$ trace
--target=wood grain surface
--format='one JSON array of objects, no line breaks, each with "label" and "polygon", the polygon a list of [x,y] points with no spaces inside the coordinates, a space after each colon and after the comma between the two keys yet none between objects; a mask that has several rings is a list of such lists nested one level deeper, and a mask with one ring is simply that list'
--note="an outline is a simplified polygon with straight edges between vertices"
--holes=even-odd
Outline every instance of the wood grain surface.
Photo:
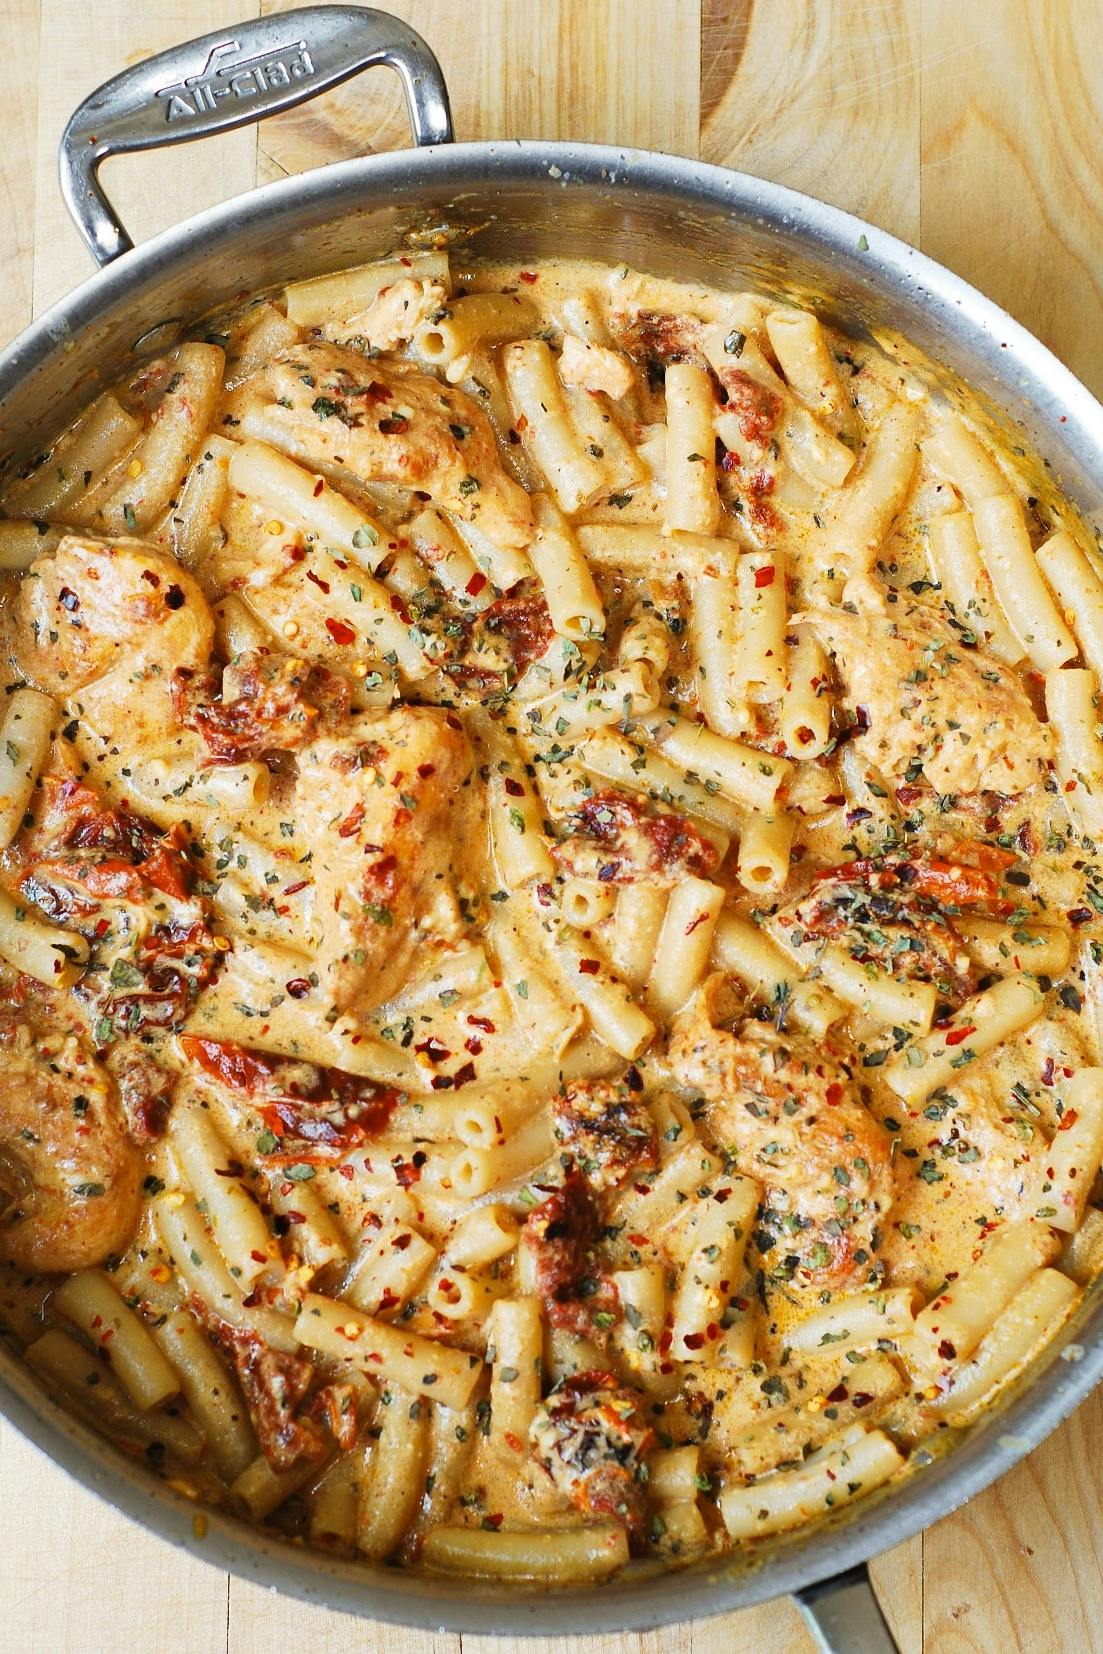
[{"label": "wood grain surface", "polygon": [[[436,49],[449,81],[459,138],[538,136],[627,142],[732,165],[822,196],[914,241],[994,297],[1047,342],[1099,394],[1103,394],[1103,7],[1099,0],[508,0],[391,0]],[[0,1422],[0,1652],[15,1654],[264,1654],[291,1647],[321,1654],[351,1649],[409,1654],[541,1654],[808,1653],[813,1645],[790,1602],[642,1636],[527,1642],[408,1633],[290,1602],[180,1555],[97,1502]],[[1095,1398],[999,1486],[875,1565],[875,1578],[905,1654],[1103,1654],[1103,1398]],[[0,327],[12,334],[89,273],[89,262],[60,202],[54,173],[57,141],[68,112],[101,80],[170,43],[282,6],[258,0],[103,0],[1,0],[0,58],[7,72],[0,157]],[[110,163],[106,178],[136,240],[193,211],[276,176],[407,142],[403,105],[393,78],[378,71],[281,118],[200,146]]]}]

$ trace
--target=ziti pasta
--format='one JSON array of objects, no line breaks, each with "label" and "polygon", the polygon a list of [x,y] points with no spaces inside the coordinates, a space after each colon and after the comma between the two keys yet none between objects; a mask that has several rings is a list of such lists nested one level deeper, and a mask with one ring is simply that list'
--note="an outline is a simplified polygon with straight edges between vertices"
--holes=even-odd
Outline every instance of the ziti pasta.
[{"label": "ziti pasta", "polygon": [[601,1580],[639,1558],[683,1565],[819,1519],[903,1475],[939,1433],[977,1416],[1069,1320],[1100,1258],[1103,1063],[1095,1011],[1103,934],[1103,580],[1089,536],[1029,493],[1016,461],[895,363],[806,310],[591,265],[472,266],[440,252],[395,257],[246,302],[108,390],[0,495],[0,608],[7,676],[0,745],[0,1315],[44,1384],[131,1454],[141,1452],[199,1498],[366,1562],[548,1584]]}]

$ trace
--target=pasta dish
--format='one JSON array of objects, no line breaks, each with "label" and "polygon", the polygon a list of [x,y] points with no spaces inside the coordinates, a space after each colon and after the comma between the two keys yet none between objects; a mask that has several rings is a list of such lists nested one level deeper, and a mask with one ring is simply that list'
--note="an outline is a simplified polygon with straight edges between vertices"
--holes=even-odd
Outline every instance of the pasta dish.
[{"label": "pasta dish", "polygon": [[1024,455],[995,442],[891,347],[843,336],[806,309],[584,263],[497,267],[423,250],[288,287],[205,321],[101,394],[55,445],[3,485],[0,584],[6,686],[0,756],[0,1325],[52,1393],[191,1498],[341,1553],[435,1571],[562,1584],[714,1555],[823,1518],[931,1462],[1068,1321],[1103,1259],[1103,1085],[1098,1020],[1103,901],[1103,588],[1089,539],[1071,509],[1032,494]]}]

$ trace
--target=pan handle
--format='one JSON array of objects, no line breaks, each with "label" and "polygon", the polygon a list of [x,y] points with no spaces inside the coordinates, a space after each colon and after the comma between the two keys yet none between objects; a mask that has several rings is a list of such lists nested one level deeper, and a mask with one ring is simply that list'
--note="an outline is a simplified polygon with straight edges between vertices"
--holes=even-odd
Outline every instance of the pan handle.
[{"label": "pan handle", "polygon": [[196,39],[136,64],[105,83],[77,108],[64,130],[59,153],[60,184],[66,204],[96,262],[104,266],[134,246],[99,182],[98,168],[111,155],[183,142],[232,129],[286,110],[339,84],[365,68],[381,63],[396,69],[403,83],[415,145],[452,142],[453,130],[447,89],[438,61],[419,34],[389,13],[357,6],[318,5],[262,17]]},{"label": "pan handle", "polygon": [[900,1654],[898,1645],[889,1627],[873,1589],[867,1566],[863,1564],[795,1592],[795,1600],[822,1654]]}]

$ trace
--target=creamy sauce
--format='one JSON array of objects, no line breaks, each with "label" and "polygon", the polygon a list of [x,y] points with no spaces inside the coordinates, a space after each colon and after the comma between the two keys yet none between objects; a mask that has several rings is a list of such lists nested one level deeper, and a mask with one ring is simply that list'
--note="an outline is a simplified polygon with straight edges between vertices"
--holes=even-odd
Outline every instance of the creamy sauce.
[{"label": "creamy sauce", "polygon": [[[281,300],[259,301],[197,333],[226,363],[159,510],[141,519],[154,430],[189,363],[154,364],[116,393],[135,430],[58,510],[39,511],[42,479],[70,463],[64,442],[2,501],[9,518],[47,518],[70,536],[6,580],[2,619],[11,686],[30,682],[58,704],[56,737],[1,877],[20,914],[84,937],[90,958],[56,988],[4,964],[0,1042],[0,1317],[21,1347],[67,1321],[51,1302],[60,1272],[100,1266],[149,1328],[195,1300],[154,1219],[158,1203],[190,1190],[172,1119],[200,1112],[224,1145],[220,1176],[247,1191],[272,1240],[242,1302],[291,1321],[306,1291],[342,1298],[400,1226],[432,1261],[399,1294],[359,1305],[405,1330],[487,1359],[490,1305],[536,1291],[545,1304],[543,1435],[502,1445],[483,1376],[460,1409],[436,1406],[406,1518],[384,1548],[411,1565],[436,1524],[507,1533],[609,1520],[631,1529],[633,1551],[675,1562],[729,1544],[716,1495],[742,1478],[733,1445],[757,1418],[813,1395],[830,1416],[865,1361],[887,1362],[891,1393],[860,1416],[907,1452],[943,1431],[955,1360],[924,1369],[904,1337],[846,1352],[793,1353],[794,1328],[840,1296],[910,1286],[925,1301],[974,1265],[990,1235],[1051,1217],[1044,1169],[1073,1075],[1097,1062],[1103,863],[1069,811],[1030,650],[1008,666],[946,602],[930,548],[931,522],[963,505],[926,446],[950,416],[916,374],[872,346],[825,332],[839,403],[811,407],[781,373],[766,326],[769,302],[590,265],[453,268],[451,298],[412,266],[407,299],[334,307],[324,327],[288,325]],[[602,780],[582,759],[594,727],[627,737],[642,765],[667,707],[698,721],[701,679],[692,616],[703,578],[690,559],[591,563],[605,630],[564,644],[527,562],[529,493],[548,486],[503,377],[505,337],[479,341],[417,399],[403,376],[426,374],[424,331],[462,297],[506,293],[524,304],[517,337],[589,344],[593,372],[623,396],[572,388],[573,439],[607,483],[568,516],[574,529],[661,530],[668,521],[664,373],[675,362],[704,364],[716,399],[719,515],[710,539],[786,587],[785,650],[810,633],[826,651],[831,740],[814,760],[784,750],[777,694],[731,705],[761,771],[792,758],[772,808],[792,818],[788,872],[780,889],[748,889],[737,875],[737,842],[755,808],[732,796],[722,858],[711,843],[725,788],[690,774],[700,805]],[[622,945],[625,889],[669,890],[692,875],[724,891],[724,910],[768,935],[791,975],[824,987],[823,946],[841,947],[873,979],[933,986],[935,1027],[1000,976],[1022,970],[1038,991],[1034,1019],[986,1054],[963,1042],[950,1083],[906,1101],[891,1078],[924,1032],[849,1003],[811,1033],[791,995],[730,984],[736,1009],[701,1035],[691,1079],[676,1033],[705,1001],[660,1014],[635,1053],[612,1047],[593,1008]],[[761,1196],[737,1280],[721,1283],[714,1322],[675,1360],[670,1335],[689,1245],[685,1210],[751,1178]],[[356,1455],[350,1489],[380,1477],[376,1388],[354,1373],[349,1431],[320,1436],[297,1481],[252,1514],[352,1550],[364,1515],[319,1528],[334,1452]],[[911,479],[879,545],[825,570],[824,539],[887,416],[912,414]],[[373,523],[347,546],[239,470],[238,443],[260,436],[299,464]],[[636,1430],[613,1503],[593,1493],[620,1440],[595,1426],[584,1452],[551,1413],[550,1383],[582,1372],[579,1400],[618,1383]],[[471,1314],[442,1314],[451,1236],[478,1205],[501,1209],[526,1236],[480,1267]],[[663,638],[649,702],[572,725],[642,614]],[[696,1538],[668,1540],[664,1503],[632,1469],[657,1448],[698,1447]],[[696,1131],[712,1169],[656,1226],[634,1227],[631,1211]],[[496,1109],[495,1155],[527,1132],[532,1152],[499,1177],[465,1166],[464,1108]],[[662,1271],[668,1322],[655,1340],[610,1282],[654,1263]],[[168,1450],[173,1477],[202,1498],[250,1507],[207,1449],[182,1464]],[[565,1126],[563,1096],[605,1110],[596,1142],[626,1155],[608,1179]],[[857,1123],[821,1188],[818,1154],[835,1076]],[[589,1188],[562,1220],[576,1256],[559,1267],[534,1212],[579,1181]],[[573,932],[563,916],[570,847],[584,845],[595,918]],[[439,553],[410,527],[430,503],[475,575],[457,590]],[[779,1098],[741,1068],[756,1022],[777,1029]],[[413,674],[367,618],[376,581],[421,665]],[[538,839],[546,873],[514,883],[496,832]],[[840,493],[805,460],[811,416],[829,457],[859,456]],[[619,793],[636,811],[628,844],[591,807],[595,794]],[[350,1376],[348,1364],[306,1349],[307,1397]],[[1023,501],[1031,542],[1077,524]],[[281,1470],[270,1417],[248,1392],[258,1445]],[[1072,1275],[1082,1283],[1100,1217],[1090,1204]],[[338,1251],[318,1267],[310,1212],[321,1211]],[[204,516],[200,473],[221,463],[231,472]],[[653,1123],[625,1149],[624,1114],[637,1102]],[[512,555],[525,576],[504,598],[491,576]],[[144,1215],[118,1218],[140,1161]],[[1060,968],[1031,971],[1040,925],[1054,954]],[[952,765],[987,782],[950,791],[936,782]],[[1013,459],[992,452],[1010,496],[1022,494]],[[800,1426],[789,1465],[825,1436]],[[778,1141],[751,1123],[778,1109]]]}]

